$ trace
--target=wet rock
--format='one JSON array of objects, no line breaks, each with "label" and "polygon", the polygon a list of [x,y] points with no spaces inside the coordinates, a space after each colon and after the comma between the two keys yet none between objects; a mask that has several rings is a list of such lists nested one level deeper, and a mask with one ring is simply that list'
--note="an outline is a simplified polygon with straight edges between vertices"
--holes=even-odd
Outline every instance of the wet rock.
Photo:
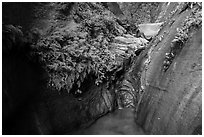
[{"label": "wet rock", "polygon": [[132,53],[133,53],[138,50],[142,48],[145,48],[146,44],[147,46],[148,41],[146,39],[142,38],[137,38],[131,35],[127,34],[123,36],[119,36],[115,38],[113,44],[112,42],[112,47],[113,51],[114,51],[119,54],[126,54],[126,56],[128,56]]},{"label": "wet rock", "polygon": [[69,133],[73,131],[77,130],[83,127],[87,127],[91,124],[98,118],[114,110],[115,104],[114,105],[115,98],[115,94],[113,90],[113,88],[109,89],[106,88],[106,84],[102,84],[104,85],[95,86],[97,85],[92,85],[89,89],[86,94],[79,98],[74,97],[70,95],[66,96],[55,96],[51,98],[47,101],[48,103],[49,113],[50,119],[49,119],[53,130],[51,131],[55,134],[60,134]]},{"label": "wet rock", "polygon": [[120,83],[120,85],[116,91],[117,98],[118,108],[121,109],[126,107],[130,107],[134,108],[135,106],[135,100],[136,100],[135,96],[135,92],[134,87],[133,87],[131,82],[127,81],[126,78]]},{"label": "wet rock", "polygon": [[127,44],[136,44],[136,46],[141,45],[148,43],[148,41],[143,38],[137,38],[133,36],[129,35],[125,35],[123,36],[119,36],[114,38],[114,42],[116,43]]},{"label": "wet rock", "polygon": [[[182,14],[178,14],[174,15],[175,21],[172,25],[165,25],[159,33],[158,36],[164,35],[164,38],[159,42],[154,41],[152,45],[157,44],[149,48],[146,52],[148,57],[145,59],[141,60],[141,64],[145,64],[146,60],[148,63],[140,70],[142,71],[137,74],[141,74],[140,81],[138,84],[142,83],[141,88],[143,87],[143,92],[138,103],[138,107],[136,109],[136,122],[144,128],[144,130],[151,134],[169,134],[193,134],[202,124],[202,83],[202,69],[196,69],[191,65],[199,64],[202,54],[202,28],[195,28],[191,30],[189,35],[191,36],[180,51],[175,55],[176,57],[171,59],[172,63],[165,61],[169,57],[167,53],[171,50],[171,44],[177,32],[177,28],[182,28],[182,23],[191,11],[186,12],[182,12]],[[168,69],[164,73],[163,71],[164,60],[168,65]],[[168,34],[168,38],[165,34],[165,30]],[[173,8],[168,10],[169,13]]]}]

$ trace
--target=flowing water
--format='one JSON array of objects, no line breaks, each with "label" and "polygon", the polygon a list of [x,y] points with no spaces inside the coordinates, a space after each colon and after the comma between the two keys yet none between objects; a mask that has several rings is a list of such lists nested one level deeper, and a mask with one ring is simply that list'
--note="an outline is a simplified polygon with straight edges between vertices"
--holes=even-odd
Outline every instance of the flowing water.
[{"label": "flowing water", "polygon": [[71,134],[86,135],[143,135],[145,134],[141,127],[136,124],[134,118],[135,117],[134,112],[131,108],[126,108],[122,109],[119,109],[100,118],[92,125],[90,127],[77,131]]}]

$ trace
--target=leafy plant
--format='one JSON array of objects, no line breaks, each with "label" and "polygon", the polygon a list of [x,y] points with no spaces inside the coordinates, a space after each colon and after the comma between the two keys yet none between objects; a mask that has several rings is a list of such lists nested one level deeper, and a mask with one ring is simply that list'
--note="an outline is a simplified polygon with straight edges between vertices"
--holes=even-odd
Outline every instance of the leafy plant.
[{"label": "leafy plant", "polygon": [[[109,11],[106,11],[100,4],[94,3],[77,3],[77,6],[73,10],[69,16],[73,16],[74,22],[70,22],[67,26],[63,26],[62,28],[56,28],[43,38],[37,43],[38,53],[41,57],[41,61],[47,65],[45,67],[48,73],[50,78],[49,82],[49,86],[58,90],[58,91],[65,90],[69,93],[75,84],[79,88],[74,91],[80,93],[84,92],[80,88],[86,78],[91,74],[95,79],[95,84],[98,85],[104,81],[109,79],[112,75],[105,75],[109,72],[113,71],[122,65],[121,62],[115,60],[116,55],[110,51],[110,43],[114,37],[120,35],[121,31],[119,25]],[[62,9],[67,9],[64,5]]]}]

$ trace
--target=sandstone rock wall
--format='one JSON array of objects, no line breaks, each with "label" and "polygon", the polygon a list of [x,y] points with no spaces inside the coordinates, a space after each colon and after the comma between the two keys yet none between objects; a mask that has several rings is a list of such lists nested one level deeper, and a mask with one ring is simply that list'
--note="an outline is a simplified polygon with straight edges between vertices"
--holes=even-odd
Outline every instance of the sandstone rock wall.
[{"label": "sandstone rock wall", "polygon": [[[143,127],[146,132],[150,134],[190,134],[195,133],[194,130],[200,127],[200,132],[197,132],[197,134],[201,134],[202,116],[202,85],[201,87],[202,75],[201,61],[202,55],[202,27],[196,27],[190,31],[189,30],[188,38],[183,47],[175,52],[176,54],[172,61],[169,64],[167,71],[164,67],[166,55],[173,50],[170,48],[174,47],[178,48],[178,46],[171,46],[174,38],[177,33],[178,28],[182,28],[183,22],[185,22],[186,18],[192,14],[192,10],[186,10],[181,13],[181,12],[177,10],[171,15],[171,19],[167,21],[157,37],[151,41],[149,45],[151,46],[143,55],[144,58],[140,60],[144,65],[144,69],[141,69],[140,88],[143,92],[141,95],[137,105],[136,112],[136,122]],[[175,7],[174,3],[170,3],[169,7]],[[171,11],[172,9],[166,9]]]}]

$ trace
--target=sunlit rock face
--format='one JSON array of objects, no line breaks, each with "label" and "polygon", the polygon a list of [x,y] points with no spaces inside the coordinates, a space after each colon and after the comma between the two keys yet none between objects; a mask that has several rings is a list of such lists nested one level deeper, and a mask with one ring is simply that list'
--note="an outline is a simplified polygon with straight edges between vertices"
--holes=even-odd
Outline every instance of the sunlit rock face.
[{"label": "sunlit rock face", "polygon": [[148,23],[146,24],[139,24],[138,26],[140,33],[144,34],[144,36],[146,39],[150,39],[157,35],[160,30],[163,23]]},{"label": "sunlit rock face", "polygon": [[[202,124],[202,88],[201,84],[202,78],[201,60],[202,56],[201,54],[202,48],[202,34],[201,30],[197,32],[193,32],[193,37],[188,42],[169,68],[164,74],[160,69],[164,61],[153,60],[156,58],[162,58],[162,54],[158,56],[152,56],[152,62],[148,65],[149,69],[145,72],[143,70],[141,78],[147,82],[145,86],[145,91],[141,100],[137,114],[137,122],[144,127],[145,130],[152,134],[192,134],[195,129]],[[200,134],[201,132],[196,133]]]},{"label": "sunlit rock face", "polygon": [[[200,21],[199,15],[191,14],[191,9],[180,13],[178,9],[173,15],[165,15],[172,17],[170,21],[165,23],[162,29],[152,41],[152,46],[148,49],[146,54],[147,58],[143,58],[144,69],[141,70],[140,82],[143,93],[141,96],[136,109],[136,122],[144,128],[144,130],[150,134],[201,134],[202,116],[202,88],[201,84],[202,78],[202,53],[202,27]],[[189,29],[185,29],[185,33],[177,35],[179,29],[185,28],[188,23],[184,22],[187,21],[189,16],[193,17],[192,21],[196,18],[198,25],[192,25]],[[179,37],[183,38],[187,33],[189,37],[185,37],[186,40],[179,44],[174,42]],[[167,9],[168,13],[175,9],[176,5],[173,3],[168,6],[172,9]]]}]

